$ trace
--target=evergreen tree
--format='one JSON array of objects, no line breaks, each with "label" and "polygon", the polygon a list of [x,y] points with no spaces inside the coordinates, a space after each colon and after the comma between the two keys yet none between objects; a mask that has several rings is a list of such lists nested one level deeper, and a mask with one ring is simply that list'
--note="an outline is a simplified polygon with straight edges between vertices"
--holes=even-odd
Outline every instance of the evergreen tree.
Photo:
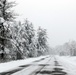
[{"label": "evergreen tree", "polygon": [[[15,54],[17,59],[22,59],[23,58],[22,55],[23,55],[22,50],[23,49],[22,42],[23,42],[22,37],[21,31],[22,29],[21,24],[22,26],[21,22],[15,22],[17,23],[13,23],[13,27],[11,27],[12,35],[12,41],[11,42],[14,47],[13,53],[14,52],[15,53],[17,54]],[[23,30],[23,32],[24,32],[24,31]]]},{"label": "evergreen tree", "polygon": [[46,53],[48,48],[47,43],[47,38],[46,29],[42,29],[40,26],[37,32],[37,43],[38,55],[42,55]]},{"label": "evergreen tree", "polygon": [[[4,59],[4,54],[5,54],[5,46],[7,41],[6,36],[8,33],[7,33],[8,32],[8,26],[6,26],[8,23],[7,22],[9,21],[12,21],[14,18],[13,12],[9,9],[12,8],[15,4],[14,2],[8,2],[7,0],[0,0],[0,44],[1,44],[1,49],[3,52],[2,52],[2,59]],[[6,21],[8,21],[6,22]],[[6,23],[7,23],[7,24]]]},{"label": "evergreen tree", "polygon": [[34,40],[35,34],[34,29],[32,23],[28,23],[30,22],[27,20],[25,20],[24,25],[23,23],[25,32],[23,36],[26,41],[24,43],[25,48],[24,51],[29,54],[26,56],[31,57],[35,55],[33,54],[35,49],[34,41],[35,39]]}]

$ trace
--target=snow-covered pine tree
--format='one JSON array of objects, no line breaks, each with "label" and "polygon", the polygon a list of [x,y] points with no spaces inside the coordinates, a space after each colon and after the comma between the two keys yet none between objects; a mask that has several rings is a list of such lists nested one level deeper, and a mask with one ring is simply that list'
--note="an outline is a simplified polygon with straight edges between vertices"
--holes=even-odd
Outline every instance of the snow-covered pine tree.
[{"label": "snow-covered pine tree", "polygon": [[42,29],[40,26],[37,32],[37,46],[38,56],[43,55],[46,53],[48,48],[47,43],[47,36],[46,29]]},{"label": "snow-covered pine tree", "polygon": [[25,29],[25,32],[23,36],[25,37],[23,38],[27,41],[24,41],[24,49],[25,53],[24,51],[25,55],[27,53],[28,58],[29,57],[32,57],[36,55],[34,55],[36,47],[35,44],[35,40],[34,42],[35,38],[35,31],[33,27],[33,24],[31,22],[30,24],[28,20],[25,20],[23,24]]},{"label": "snow-covered pine tree", "polygon": [[[1,47],[0,45],[2,53],[1,54],[1,58],[4,59],[5,57],[4,58],[5,52],[5,46],[7,41],[6,36],[8,33],[5,32],[8,32],[8,27],[6,23],[6,25],[4,24],[7,20],[7,22],[10,21],[11,21],[15,18],[13,12],[9,9],[11,8],[16,4],[13,2],[9,2],[6,0],[0,0],[0,20],[1,18],[0,23],[0,41]],[[7,26],[7,27],[6,28],[6,26]]]},{"label": "snow-covered pine tree", "polygon": [[[25,58],[25,57],[33,57],[33,56],[36,56],[36,53],[35,53],[36,52],[36,45],[35,45],[35,31],[34,29],[32,23],[30,23],[29,21],[26,20],[23,23],[19,22],[18,23],[16,22],[16,23],[14,23],[13,27],[11,27],[11,30],[12,30],[12,40],[14,45],[16,46],[17,49],[17,51],[19,51],[17,52],[18,54],[20,53],[20,55],[17,56],[18,58],[16,59],[23,58],[24,57]],[[18,57],[18,56],[21,56],[21,57]],[[15,47],[14,50],[15,50]],[[20,52],[18,53],[18,52]]]},{"label": "snow-covered pine tree", "polygon": [[12,38],[11,42],[13,46],[13,51],[10,52],[11,53],[12,52],[12,56],[13,58],[15,54],[15,58],[18,59],[22,59],[23,57],[22,58],[23,54],[22,52],[23,50],[23,43],[22,45],[23,39],[21,31],[24,32],[23,29],[21,22],[14,22],[12,27],[11,28],[12,33],[11,31],[12,35],[11,33]]}]

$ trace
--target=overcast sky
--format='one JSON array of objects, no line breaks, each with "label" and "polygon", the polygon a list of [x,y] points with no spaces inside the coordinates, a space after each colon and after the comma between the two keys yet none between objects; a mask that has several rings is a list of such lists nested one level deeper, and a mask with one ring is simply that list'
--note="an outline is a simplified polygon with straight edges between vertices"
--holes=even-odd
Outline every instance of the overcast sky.
[{"label": "overcast sky", "polygon": [[64,43],[69,41],[70,40],[76,40],[76,0],[16,0],[16,4],[17,2],[18,4],[15,8],[15,12],[19,13],[20,15],[19,19],[24,19],[28,18],[28,20],[34,24],[35,29],[39,28],[37,27],[40,26],[43,28],[47,29],[49,40],[49,42],[50,46],[54,46],[53,47],[57,45],[60,45]]}]

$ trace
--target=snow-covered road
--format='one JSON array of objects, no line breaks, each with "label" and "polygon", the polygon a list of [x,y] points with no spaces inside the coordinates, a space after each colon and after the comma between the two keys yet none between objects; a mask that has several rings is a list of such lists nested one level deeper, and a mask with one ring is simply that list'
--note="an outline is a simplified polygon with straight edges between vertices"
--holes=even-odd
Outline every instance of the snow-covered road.
[{"label": "snow-covered road", "polygon": [[[11,75],[66,75],[67,73],[66,71],[63,71],[63,67],[59,65],[59,62],[57,61],[58,59],[56,56],[49,56],[49,57],[42,60],[33,63],[31,65],[26,68],[25,68],[22,70],[17,72]],[[59,58],[59,59],[61,59]]]},{"label": "snow-covered road", "polygon": [[[42,60],[32,63],[30,66],[16,73],[12,74],[13,75],[35,75],[36,72],[40,70],[45,66],[48,65],[48,64],[51,59],[49,56],[48,58],[46,58]],[[53,62],[52,65],[54,65]]]},{"label": "snow-covered road", "polygon": [[[33,58],[24,60],[14,61],[15,63],[10,62],[12,63],[12,66],[14,65],[14,69],[13,67],[11,67],[11,70],[8,69],[8,68],[7,66],[8,71],[7,70],[2,73],[2,71],[0,75],[76,75],[76,57],[62,56],[42,56],[44,57]],[[20,62],[23,61],[23,63]],[[16,64],[16,68],[15,66]]]}]

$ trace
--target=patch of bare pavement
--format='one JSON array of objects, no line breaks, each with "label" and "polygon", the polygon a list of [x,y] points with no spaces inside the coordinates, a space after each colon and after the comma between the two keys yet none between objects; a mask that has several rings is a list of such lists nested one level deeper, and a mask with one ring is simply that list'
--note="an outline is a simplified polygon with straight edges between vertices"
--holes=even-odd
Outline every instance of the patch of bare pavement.
[{"label": "patch of bare pavement", "polygon": [[23,65],[18,68],[18,69],[5,73],[0,74],[1,75],[67,75],[67,74],[64,70],[63,66],[59,64],[59,63],[56,58],[52,56],[52,57],[47,58],[36,61],[31,64],[27,65]]}]

